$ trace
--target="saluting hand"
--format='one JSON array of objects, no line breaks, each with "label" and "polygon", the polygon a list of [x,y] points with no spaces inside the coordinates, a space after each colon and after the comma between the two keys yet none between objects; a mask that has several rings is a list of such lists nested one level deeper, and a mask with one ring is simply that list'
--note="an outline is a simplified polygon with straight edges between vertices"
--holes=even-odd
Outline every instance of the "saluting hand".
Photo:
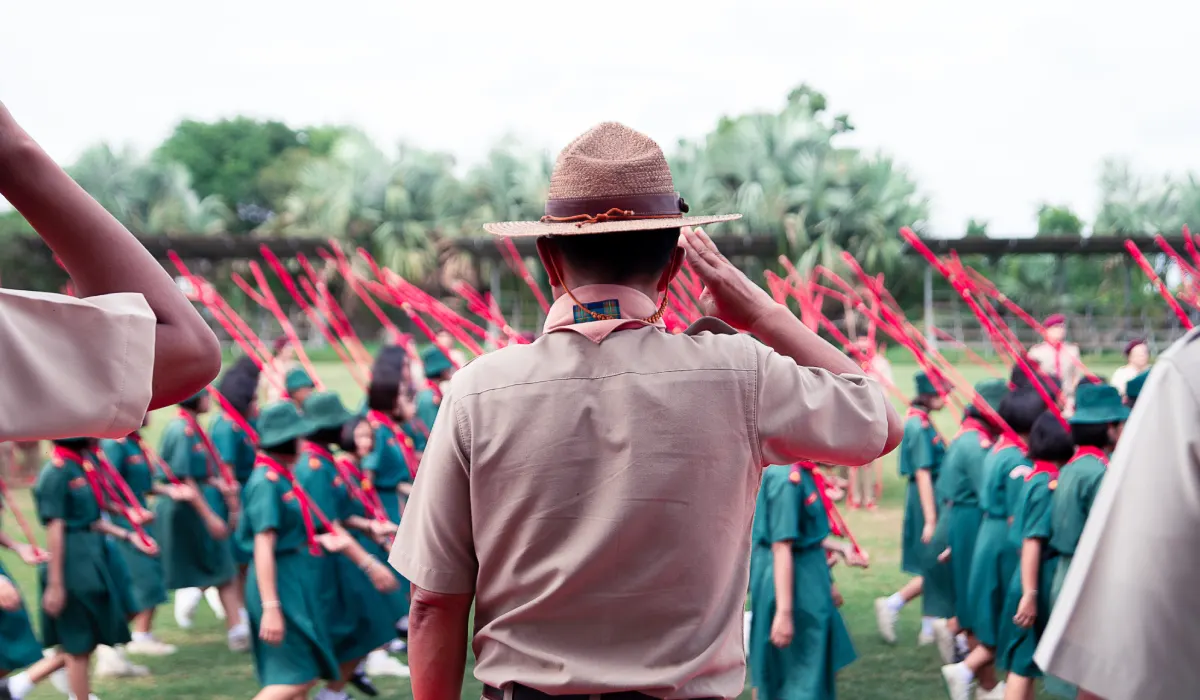
[{"label": "saluting hand", "polygon": [[681,244],[686,253],[688,261],[705,288],[699,301],[705,313],[721,319],[740,330],[750,330],[761,317],[776,306],[772,298],[720,253],[713,240],[700,228],[683,227],[681,234]]},{"label": "saluting hand", "polygon": [[21,606],[21,599],[15,586],[7,577],[0,576],[0,610],[10,612],[18,610]]},{"label": "saluting hand", "polygon": [[270,608],[264,610],[260,624],[260,631],[259,636],[262,641],[272,646],[279,646],[283,639],[285,631],[285,625],[281,610],[278,607]]}]

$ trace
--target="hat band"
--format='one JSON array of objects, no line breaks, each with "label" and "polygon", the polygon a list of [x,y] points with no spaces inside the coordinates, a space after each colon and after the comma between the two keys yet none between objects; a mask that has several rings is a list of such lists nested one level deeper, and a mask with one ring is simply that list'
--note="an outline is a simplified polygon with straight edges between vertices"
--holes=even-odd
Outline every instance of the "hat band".
[{"label": "hat band", "polygon": [[665,194],[627,195],[599,197],[554,199],[546,201],[545,214],[540,221],[544,223],[574,223],[578,226],[588,223],[612,221],[663,218],[676,218],[690,209],[679,193]]}]

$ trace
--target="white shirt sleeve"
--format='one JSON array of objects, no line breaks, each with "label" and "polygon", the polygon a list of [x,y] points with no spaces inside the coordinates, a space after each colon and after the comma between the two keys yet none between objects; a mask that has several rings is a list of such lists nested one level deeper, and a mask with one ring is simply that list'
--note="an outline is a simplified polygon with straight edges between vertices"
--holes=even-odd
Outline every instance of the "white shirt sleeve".
[{"label": "white shirt sleeve", "polygon": [[120,438],[139,427],[151,399],[156,318],[142,294],[125,293],[80,299],[58,294],[0,289],[0,441],[77,437]]}]

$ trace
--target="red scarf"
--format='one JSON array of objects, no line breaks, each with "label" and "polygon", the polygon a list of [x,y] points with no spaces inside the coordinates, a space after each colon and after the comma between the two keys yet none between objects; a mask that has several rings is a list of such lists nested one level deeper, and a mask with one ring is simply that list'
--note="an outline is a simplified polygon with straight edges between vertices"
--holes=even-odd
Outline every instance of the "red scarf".
[{"label": "red scarf", "polygon": [[381,411],[372,409],[367,413],[368,421],[375,425],[384,425],[390,429],[400,446],[404,460],[409,470],[411,479],[415,480],[418,466],[413,442],[397,425],[392,417]]},{"label": "red scarf", "polygon": [[382,522],[387,521],[386,512],[376,490],[351,458],[343,454],[336,457],[334,461],[352,493],[357,488],[361,489],[357,495],[364,507],[369,517]]},{"label": "red scarf", "polygon": [[324,446],[310,441],[305,441],[305,449],[318,457],[327,461],[333,466],[345,484],[352,497],[362,504],[369,517],[379,519],[374,509],[375,504],[367,498],[358,485],[361,479],[361,473],[351,464],[349,469],[346,464],[349,460],[343,461],[336,458],[331,451]]},{"label": "red scarf", "polygon": [[179,485],[183,483],[173,472],[167,464],[147,445],[143,441],[140,433],[136,432],[128,436],[138,447],[149,462],[156,466],[168,480],[172,485]]},{"label": "red scarf", "polygon": [[213,477],[212,464],[216,465],[223,480],[230,485],[237,483],[230,469],[221,459],[210,438],[200,425],[196,416],[188,410],[181,408],[178,415],[184,419],[192,433],[199,436],[209,459],[209,475]]},{"label": "red scarf", "polygon": [[1060,470],[1059,466],[1053,462],[1038,460],[1034,462],[1033,468],[1025,477],[1025,481],[1030,481],[1037,475],[1043,473],[1048,474],[1052,482],[1057,480]]},{"label": "red scarf", "polygon": [[1068,464],[1072,464],[1084,457],[1093,457],[1100,461],[1107,470],[1109,463],[1109,458],[1106,452],[1099,448],[1092,446],[1080,446]]},{"label": "red scarf", "polygon": [[999,452],[1011,448],[1021,449],[1021,445],[1016,442],[1012,437],[1006,434],[1002,434],[998,439],[994,447],[994,452]]},{"label": "red scarf", "polygon": [[981,442],[984,447],[990,447],[993,437],[991,429],[987,424],[973,417],[965,417],[961,425],[959,431],[955,438],[956,439],[970,432],[974,432],[978,434]]},{"label": "red scarf", "polygon": [[73,462],[81,466],[98,505],[103,510],[106,505],[106,499],[99,475],[95,471],[89,460],[79,453],[56,444],[52,451],[51,458],[54,465],[60,467],[67,462]]},{"label": "red scarf", "polygon": [[856,552],[862,555],[862,551],[846,523],[827,492],[827,484],[816,463],[806,461],[793,464],[788,479],[795,484],[799,484],[801,480],[800,469],[808,470],[814,481],[815,488],[825,511],[830,529],[832,535],[848,539]]},{"label": "red scarf", "polygon": [[287,482],[301,507],[301,512],[306,532],[306,540],[310,553],[314,556],[321,556],[322,550],[316,539],[316,526],[314,519],[319,520],[323,527],[331,531],[331,525],[295,479],[291,471],[269,456],[259,453],[256,458],[255,467],[263,466],[267,468],[269,473],[281,477]]}]

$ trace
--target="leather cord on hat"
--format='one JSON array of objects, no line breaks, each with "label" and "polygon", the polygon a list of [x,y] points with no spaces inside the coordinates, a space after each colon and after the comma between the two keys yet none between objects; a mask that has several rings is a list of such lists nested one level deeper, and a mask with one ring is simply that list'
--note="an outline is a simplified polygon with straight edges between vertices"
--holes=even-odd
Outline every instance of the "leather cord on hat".
[{"label": "leather cord on hat", "polygon": [[585,224],[598,223],[614,221],[679,218],[680,214],[659,214],[637,215],[633,210],[623,210],[616,208],[611,208],[607,212],[599,214],[581,214],[564,217],[545,216],[541,217],[540,222],[545,223],[574,223],[580,228]]},{"label": "leather cord on hat", "polygon": [[[578,307],[591,317],[595,321],[619,320],[619,317],[601,313],[594,312],[583,303],[577,299],[567,285],[565,278],[557,267],[557,263],[552,256],[547,256],[551,269],[547,271],[559,280],[565,293],[574,303]],[[664,294],[656,312],[650,316],[643,318],[634,318],[629,320],[638,321],[649,324],[657,324],[662,318],[669,298]]]}]

